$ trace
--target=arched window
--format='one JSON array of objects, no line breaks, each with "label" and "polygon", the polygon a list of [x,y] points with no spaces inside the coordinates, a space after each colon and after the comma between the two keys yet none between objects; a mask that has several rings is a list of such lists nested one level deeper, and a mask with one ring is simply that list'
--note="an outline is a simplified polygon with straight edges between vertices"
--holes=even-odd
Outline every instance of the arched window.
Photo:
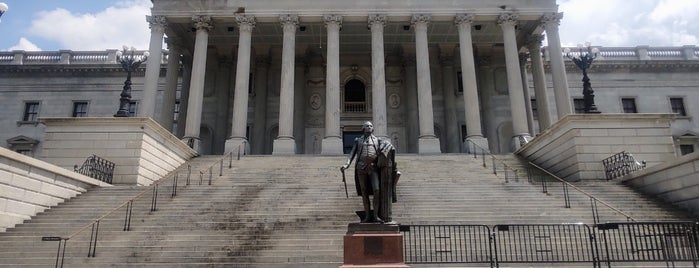
[{"label": "arched window", "polygon": [[344,112],[357,113],[366,112],[366,91],[364,83],[362,81],[355,79],[349,81],[345,84],[344,99]]}]

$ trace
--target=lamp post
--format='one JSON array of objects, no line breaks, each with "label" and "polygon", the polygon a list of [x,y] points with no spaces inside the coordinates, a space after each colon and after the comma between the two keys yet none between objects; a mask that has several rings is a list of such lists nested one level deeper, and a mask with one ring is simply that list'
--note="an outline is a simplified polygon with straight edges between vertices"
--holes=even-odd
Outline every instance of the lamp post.
[{"label": "lamp post", "polygon": [[9,8],[7,4],[3,2],[0,2],[0,18],[8,9]]},{"label": "lamp post", "polygon": [[117,61],[121,63],[122,67],[127,73],[127,78],[120,96],[120,102],[119,109],[113,117],[129,117],[129,106],[131,98],[131,78],[132,72],[138,68],[140,64],[146,61],[148,56],[149,56],[149,52],[145,52],[141,55],[136,55],[136,49],[132,47],[129,49],[128,47],[124,46],[122,51],[117,51]]},{"label": "lamp post", "polygon": [[594,92],[591,86],[590,80],[587,74],[587,69],[589,69],[593,61],[599,54],[598,48],[593,48],[589,42],[586,42],[585,45],[579,44],[578,47],[577,56],[571,53],[570,48],[565,48],[566,57],[570,58],[574,62],[576,66],[582,70],[583,76],[583,91],[584,109],[584,113],[601,113],[595,105],[594,100]]}]

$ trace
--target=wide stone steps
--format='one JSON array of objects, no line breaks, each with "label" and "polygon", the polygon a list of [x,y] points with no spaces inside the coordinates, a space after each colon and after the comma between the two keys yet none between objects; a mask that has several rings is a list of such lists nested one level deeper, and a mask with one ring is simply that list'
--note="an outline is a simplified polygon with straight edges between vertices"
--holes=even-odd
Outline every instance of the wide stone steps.
[{"label": "wide stone steps", "polygon": [[[89,230],[69,240],[66,252],[67,267],[183,267],[202,266],[241,267],[338,267],[342,261],[342,238],[349,222],[359,221],[353,212],[361,209],[361,200],[355,193],[353,171],[346,171],[349,199],[345,198],[339,167],[346,161],[346,157],[249,156],[233,162],[233,168],[228,169],[228,159],[224,161],[223,175],[219,177],[218,157],[197,158],[192,163],[191,185],[186,186],[183,175],[178,176],[178,196],[171,198],[172,181],[163,181],[159,187],[157,211],[150,212],[152,194],[148,191],[141,200],[134,202],[131,231],[123,232],[125,209],[119,210],[101,222],[96,258],[86,258]],[[480,160],[462,155],[442,155],[434,156],[398,155],[398,167],[403,174],[398,185],[398,203],[394,204],[394,219],[402,224],[472,224],[535,223],[592,222],[591,213],[583,198],[572,198],[573,208],[564,208],[561,195],[555,194],[556,186],[549,186],[549,194],[542,194],[539,186],[530,184],[525,180],[505,182],[503,178],[492,175],[492,170],[482,167]],[[45,266],[54,264],[58,242],[40,242],[41,236],[62,235],[74,232],[79,226],[73,224],[90,221],[92,207],[107,211],[146,187],[113,187],[112,194],[97,188],[0,235],[0,264]],[[676,212],[666,212],[649,200],[642,209],[649,220],[675,216]],[[621,216],[601,211],[601,218],[626,220]],[[614,199],[629,210],[638,204],[622,199]],[[212,186],[208,186],[209,172],[211,165]],[[206,168],[200,185],[199,172]],[[622,193],[614,191],[609,193],[617,196]]]}]

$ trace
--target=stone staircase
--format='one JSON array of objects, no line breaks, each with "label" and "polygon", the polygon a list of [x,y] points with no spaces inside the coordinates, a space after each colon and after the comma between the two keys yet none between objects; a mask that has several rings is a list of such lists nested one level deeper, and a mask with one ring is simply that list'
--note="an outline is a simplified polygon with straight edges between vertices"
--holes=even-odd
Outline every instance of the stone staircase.
[{"label": "stone staircase", "polygon": [[[183,175],[179,177],[176,197],[171,197],[172,181],[164,181],[159,188],[157,210],[152,212],[152,191],[148,190],[133,204],[130,231],[123,231],[127,208],[119,208],[100,222],[95,258],[87,258],[91,227],[70,239],[66,244],[65,267],[192,267],[338,267],[342,262],[342,243],[348,222],[359,221],[353,212],[361,209],[361,199],[355,195],[353,173],[348,171],[347,182],[350,198],[346,199],[339,168],[346,161],[346,157],[282,156],[249,156],[233,162],[233,169],[223,168],[223,176],[218,177],[218,166],[214,167],[212,186],[206,176],[200,186],[198,171],[217,161],[217,157],[199,157],[189,162],[195,171],[190,185],[185,186]],[[481,160],[464,155],[397,155],[398,167],[403,174],[398,185],[398,203],[394,204],[394,219],[401,224],[494,224],[593,222],[588,200],[572,198],[572,208],[564,208],[562,198],[552,185],[548,194],[542,194],[540,186],[529,184],[525,180],[507,182],[482,166]],[[21,225],[0,234],[0,266],[48,267],[55,265],[58,242],[41,242],[42,236],[68,236],[89,222],[143,191],[144,187],[119,186],[93,190],[37,216]],[[600,194],[607,194],[611,203],[639,220],[677,220],[690,218],[686,213],[658,205],[654,200],[627,199],[633,192],[616,186],[612,188],[600,186]],[[600,209],[601,218],[605,221],[626,221],[622,215]]]}]

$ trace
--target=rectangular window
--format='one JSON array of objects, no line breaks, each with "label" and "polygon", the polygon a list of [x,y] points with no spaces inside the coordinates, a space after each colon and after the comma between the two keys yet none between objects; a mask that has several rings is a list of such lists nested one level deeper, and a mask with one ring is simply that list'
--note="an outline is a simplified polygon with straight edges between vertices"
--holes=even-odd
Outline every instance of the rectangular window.
[{"label": "rectangular window", "polygon": [[135,101],[131,101],[129,104],[128,110],[129,112],[129,117],[134,117],[136,116],[137,106],[137,102]]},{"label": "rectangular window", "polygon": [[687,116],[687,115],[684,104],[683,98],[670,98],[670,101],[672,112],[677,114],[680,116]]},{"label": "rectangular window", "polygon": [[38,118],[39,106],[39,102],[26,102],[23,116],[22,121],[29,122],[36,122]]},{"label": "rectangular window", "polygon": [[690,154],[694,152],[694,146],[691,144],[683,144],[681,145],[680,146],[680,151],[681,155],[685,155]]},{"label": "rectangular window", "polygon": [[462,142],[466,140],[467,136],[467,128],[465,124],[462,124],[461,126],[461,130]]},{"label": "rectangular window", "polygon": [[457,93],[458,93],[462,94],[464,89],[462,88],[464,87],[463,82],[462,72],[460,71],[458,72],[457,73]]},{"label": "rectangular window", "polygon": [[533,118],[534,120],[538,120],[538,108],[537,104],[536,99],[532,98],[530,101],[531,103],[531,107]]},{"label": "rectangular window", "polygon": [[576,98],[573,100],[574,106],[574,113],[578,114],[582,114],[585,113],[585,106],[584,99],[580,98]]},{"label": "rectangular window", "polygon": [[637,113],[637,110],[635,98],[622,98],[621,100],[622,104],[623,112],[626,113]]},{"label": "rectangular window", "polygon": [[77,101],[73,103],[73,111],[72,116],[75,117],[87,117],[88,107],[88,102],[81,101]]},{"label": "rectangular window", "polygon": [[249,74],[249,78],[248,83],[249,83],[248,88],[248,94],[250,95],[254,95],[254,85],[253,81],[254,77],[254,75],[252,72]]}]

